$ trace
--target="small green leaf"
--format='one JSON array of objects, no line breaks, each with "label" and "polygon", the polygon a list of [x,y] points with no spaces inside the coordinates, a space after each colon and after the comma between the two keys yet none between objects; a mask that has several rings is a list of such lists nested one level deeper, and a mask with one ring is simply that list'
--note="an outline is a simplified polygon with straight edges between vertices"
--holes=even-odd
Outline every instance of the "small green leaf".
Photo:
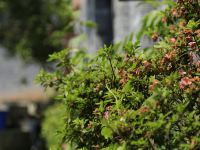
[{"label": "small green leaf", "polygon": [[111,129],[107,127],[103,127],[101,131],[101,135],[105,137],[107,139],[112,138],[112,130]]},{"label": "small green leaf", "polygon": [[196,21],[192,20],[190,20],[187,25],[188,28],[193,29],[197,28],[200,23],[199,21],[194,22]]},{"label": "small green leaf", "polygon": [[90,28],[96,28],[97,26],[95,22],[89,20],[87,21],[82,22],[82,26],[83,25]]}]

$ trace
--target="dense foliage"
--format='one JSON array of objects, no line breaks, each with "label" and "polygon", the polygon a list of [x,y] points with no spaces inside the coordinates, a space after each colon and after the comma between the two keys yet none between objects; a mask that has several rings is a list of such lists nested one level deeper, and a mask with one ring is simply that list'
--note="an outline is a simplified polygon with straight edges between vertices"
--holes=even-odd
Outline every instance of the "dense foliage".
[{"label": "dense foliage", "polygon": [[66,50],[50,55],[49,61],[58,61],[58,67],[56,71],[51,73],[41,71],[37,78],[44,87],[53,87],[59,92],[57,99],[61,101],[65,107],[66,111],[65,126],[63,141],[69,141],[75,143],[78,149],[107,149],[111,150],[152,149],[200,149],[200,143],[200,77],[200,62],[199,58],[200,40],[200,21],[199,16],[200,6],[197,0],[177,0],[176,3],[170,5],[163,11],[155,12],[158,19],[146,18],[143,27],[144,33],[152,38],[154,45],[148,48],[141,49],[138,41],[134,43],[130,40],[123,41],[123,52],[119,50],[120,45],[105,46],[99,50],[95,58],[88,57],[85,53],[80,51],[76,53],[70,54],[70,50]]},{"label": "dense foliage", "polygon": [[1,43],[6,47],[13,53],[17,52],[21,56],[26,60],[30,59],[30,57],[36,58],[38,60],[42,61],[47,59],[49,53],[63,49],[67,44],[69,38],[72,34],[73,12],[70,3],[71,0],[15,0],[17,1],[9,0],[0,0],[0,35]]}]

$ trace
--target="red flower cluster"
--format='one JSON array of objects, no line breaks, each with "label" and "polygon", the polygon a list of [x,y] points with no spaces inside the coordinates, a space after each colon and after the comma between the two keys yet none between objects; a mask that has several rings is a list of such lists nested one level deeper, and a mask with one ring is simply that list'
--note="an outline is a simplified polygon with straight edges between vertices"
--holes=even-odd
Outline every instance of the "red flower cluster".
[{"label": "red flower cluster", "polygon": [[[197,84],[200,83],[200,78],[198,77],[188,78],[190,77],[183,77],[180,82],[179,85],[180,88],[183,89],[184,89],[189,86],[193,83],[195,84],[196,82]],[[194,84],[193,86],[195,87]]]},{"label": "red flower cluster", "polygon": [[154,89],[155,85],[156,85],[160,82],[158,80],[154,79],[151,85],[149,85],[149,90],[152,91]]},{"label": "red flower cluster", "polygon": [[146,70],[147,70],[151,67],[152,63],[148,61],[144,61],[143,63]]},{"label": "red flower cluster", "polygon": [[147,106],[142,106],[139,110],[140,113],[145,113],[150,111],[149,107]]},{"label": "red flower cluster", "polygon": [[185,77],[183,78],[182,78],[179,84],[179,86],[182,90],[183,89],[187,86],[192,84],[191,80],[189,79],[191,78]]},{"label": "red flower cluster", "polygon": [[169,60],[170,60],[175,57],[176,53],[175,51],[171,51],[171,52],[166,53],[164,57],[164,62],[168,61]]},{"label": "red flower cluster", "polygon": [[127,83],[128,79],[128,75],[126,70],[125,69],[121,69],[118,71],[118,75],[119,75],[121,79],[120,79],[119,83],[123,85]]},{"label": "red flower cluster", "polygon": [[176,43],[176,38],[171,38],[170,41],[172,43]]}]

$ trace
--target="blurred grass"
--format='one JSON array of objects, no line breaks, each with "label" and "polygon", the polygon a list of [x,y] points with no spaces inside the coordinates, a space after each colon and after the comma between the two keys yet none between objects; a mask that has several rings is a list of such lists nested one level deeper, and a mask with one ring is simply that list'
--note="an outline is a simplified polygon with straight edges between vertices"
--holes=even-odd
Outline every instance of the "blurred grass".
[{"label": "blurred grass", "polygon": [[56,103],[55,105],[49,106],[45,112],[45,116],[42,127],[42,134],[47,141],[47,143],[49,150],[59,150],[63,149],[70,150],[74,150],[74,149],[73,145],[64,142],[63,140],[64,134],[65,136],[66,116],[66,108],[63,104],[59,103]]}]

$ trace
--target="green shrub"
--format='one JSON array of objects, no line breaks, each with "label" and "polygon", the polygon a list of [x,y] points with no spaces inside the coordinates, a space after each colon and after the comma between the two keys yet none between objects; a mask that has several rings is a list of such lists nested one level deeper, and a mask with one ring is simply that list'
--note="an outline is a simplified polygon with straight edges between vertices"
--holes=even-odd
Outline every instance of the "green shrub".
[{"label": "green shrub", "polygon": [[152,26],[144,23],[145,34],[151,37],[155,43],[152,47],[141,49],[138,42],[127,41],[123,43],[123,52],[119,51],[119,45],[106,46],[98,51],[97,57],[92,58],[80,51],[72,55],[69,50],[64,50],[56,54],[50,55],[49,61],[57,61],[58,65],[57,70],[51,73],[41,71],[37,78],[44,87],[54,87],[58,92],[57,99],[61,101],[65,106],[66,112],[66,120],[63,140],[72,142],[76,144],[78,149],[101,149],[108,150],[151,149],[200,149],[200,97],[199,93],[200,79],[200,63],[199,59],[200,35],[199,4],[197,0],[178,0],[176,4],[170,6],[164,11],[157,12],[163,16]]}]

